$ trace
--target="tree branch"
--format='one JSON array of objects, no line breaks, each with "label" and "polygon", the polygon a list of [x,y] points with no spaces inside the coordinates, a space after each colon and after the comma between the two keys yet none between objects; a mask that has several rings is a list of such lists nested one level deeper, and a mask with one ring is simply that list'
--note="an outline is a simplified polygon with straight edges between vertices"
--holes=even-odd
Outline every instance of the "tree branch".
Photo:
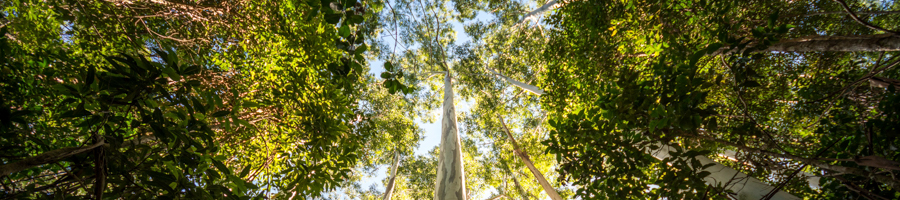
[{"label": "tree branch", "polygon": [[844,0],[835,0],[833,1],[838,2],[851,17],[852,18],[859,23],[869,28],[876,30],[885,31],[883,32],[890,33],[896,35],[900,35],[900,32],[893,31],[882,28],[871,24],[860,19],[849,7]]},{"label": "tree branch", "polygon": [[33,167],[45,164],[56,162],[62,159],[89,151],[106,144],[102,139],[101,141],[86,147],[68,147],[60,149],[49,151],[36,156],[30,157],[17,162],[8,164],[0,165],[0,177],[9,175],[9,174],[17,172]]}]

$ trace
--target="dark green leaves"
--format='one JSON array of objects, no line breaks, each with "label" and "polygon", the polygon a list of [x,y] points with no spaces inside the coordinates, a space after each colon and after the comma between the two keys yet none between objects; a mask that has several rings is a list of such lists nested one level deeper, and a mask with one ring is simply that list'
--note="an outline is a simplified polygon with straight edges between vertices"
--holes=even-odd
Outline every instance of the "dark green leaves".
[{"label": "dark green leaves", "polygon": [[216,112],[211,115],[213,117],[223,117],[231,113],[231,111],[225,110],[221,110]]},{"label": "dark green leaves", "polygon": [[342,15],[343,14],[325,14],[325,18],[324,16],[326,22],[332,24],[337,24],[340,22]]},{"label": "dark green leaves", "polygon": [[394,67],[392,63],[389,61],[388,61],[384,63],[384,69],[389,72],[393,72],[394,71]]},{"label": "dark green leaves", "polygon": [[358,24],[363,22],[364,20],[364,18],[362,16],[358,15],[350,15],[349,19],[348,17],[348,22],[352,24]]},{"label": "dark green leaves", "polygon": [[400,80],[403,79],[403,74],[402,69],[396,69],[390,61],[384,63],[384,67],[386,71],[381,73],[379,76],[385,80],[382,85],[388,89],[389,94],[394,94],[397,92],[401,92],[405,94],[412,93],[414,89],[401,83]]}]

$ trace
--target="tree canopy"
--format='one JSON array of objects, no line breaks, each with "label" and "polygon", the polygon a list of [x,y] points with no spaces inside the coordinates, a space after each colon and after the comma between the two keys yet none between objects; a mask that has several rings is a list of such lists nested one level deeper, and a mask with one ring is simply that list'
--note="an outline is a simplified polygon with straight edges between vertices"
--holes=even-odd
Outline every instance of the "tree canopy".
[{"label": "tree canopy", "polygon": [[[15,0],[0,2],[0,192],[0,199],[555,199],[900,199],[900,93],[900,5],[893,1],[857,0],[729,1],[688,0],[548,1],[445,0],[191,1],[174,0]],[[424,140],[440,140],[439,146],[419,145]],[[439,129],[423,128],[426,123],[438,123]]]}]

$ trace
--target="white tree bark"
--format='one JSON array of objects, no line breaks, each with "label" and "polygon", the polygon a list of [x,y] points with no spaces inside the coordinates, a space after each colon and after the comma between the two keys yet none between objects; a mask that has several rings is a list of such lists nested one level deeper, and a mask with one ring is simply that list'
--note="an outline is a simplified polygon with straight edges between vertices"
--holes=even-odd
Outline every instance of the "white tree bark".
[{"label": "white tree bark", "polygon": [[[821,178],[821,177],[815,175],[810,173],[801,171],[800,174],[802,175],[798,178],[802,178],[805,179],[808,183],[809,187],[813,189],[820,189],[819,182]],[[726,150],[721,153],[718,155],[731,160],[738,161],[737,156],[735,151],[730,150]],[[791,173],[792,173],[792,171],[788,171],[780,170],[773,174],[778,175],[787,175]]]},{"label": "white tree bark", "polygon": [[400,161],[400,157],[399,152],[395,152],[394,161],[391,172],[391,178],[390,178],[388,183],[386,186],[385,194],[383,199],[385,200],[389,200],[391,199],[393,190],[394,190],[396,177],[397,177],[397,172],[399,165]]},{"label": "white tree bark", "polygon": [[452,86],[452,81],[449,70],[445,76],[444,91],[443,114],[441,140],[435,191],[435,200],[466,200],[465,176],[463,168],[462,152],[459,134],[458,135],[457,118],[454,103],[454,94]]},{"label": "white tree bark", "polygon": [[509,83],[518,87],[522,89],[530,92],[537,95],[543,95],[544,91],[538,87],[525,83],[516,80],[503,75],[493,69],[488,67],[487,69],[493,73],[496,76],[505,80]]},{"label": "white tree bark", "polygon": [[515,139],[505,124],[502,118],[499,118],[502,125],[507,135],[513,146],[516,155],[522,159],[522,160],[532,173],[535,178],[539,183],[547,194],[552,200],[562,200],[561,196],[558,193],[550,184],[546,179],[542,173],[536,168],[525,150],[520,148]]},{"label": "white tree bark", "polygon": [[538,8],[533,11],[530,12],[523,16],[523,18],[518,21],[515,26],[520,26],[527,22],[535,20],[540,15],[545,12],[555,8],[559,6],[557,0],[550,0],[545,3],[545,4]]},{"label": "white tree bark", "polygon": [[[699,161],[701,165],[714,164],[714,165],[704,170],[712,173],[703,180],[709,185],[723,185],[725,189],[734,191],[737,195],[738,200],[759,200],[775,188],[743,173],[737,171],[714,161],[705,156],[696,156],[695,158]],[[673,147],[659,143],[654,143],[661,148],[657,150],[651,150],[649,146],[644,147],[644,151],[650,154],[657,159],[662,160],[672,157],[669,153],[677,150]],[[783,191],[778,191],[770,200],[798,200],[802,199]]]},{"label": "white tree bark", "polygon": [[[704,178],[705,182],[710,185],[721,185],[728,184],[725,188],[736,192],[739,200],[756,200],[760,199],[775,188],[743,173],[737,171],[714,161],[705,156],[697,156],[698,161],[703,165],[714,163],[715,165],[705,170],[711,172],[710,176]],[[657,143],[661,148],[655,151],[651,151],[649,146],[643,147],[645,151],[661,161],[672,156],[668,155],[670,151],[675,151],[674,147],[669,146]],[[800,198],[783,191],[778,191],[770,200],[799,200]],[[735,181],[730,181],[733,177]]]}]

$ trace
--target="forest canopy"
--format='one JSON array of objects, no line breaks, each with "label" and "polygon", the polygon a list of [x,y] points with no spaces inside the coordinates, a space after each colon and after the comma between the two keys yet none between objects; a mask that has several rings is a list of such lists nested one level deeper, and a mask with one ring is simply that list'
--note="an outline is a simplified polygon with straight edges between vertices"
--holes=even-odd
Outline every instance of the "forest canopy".
[{"label": "forest canopy", "polygon": [[900,6],[895,1],[871,0],[718,1],[619,0],[615,1],[369,0],[186,1],[182,0],[12,0],[0,2],[0,199],[581,199],[900,199],[900,29]]}]

